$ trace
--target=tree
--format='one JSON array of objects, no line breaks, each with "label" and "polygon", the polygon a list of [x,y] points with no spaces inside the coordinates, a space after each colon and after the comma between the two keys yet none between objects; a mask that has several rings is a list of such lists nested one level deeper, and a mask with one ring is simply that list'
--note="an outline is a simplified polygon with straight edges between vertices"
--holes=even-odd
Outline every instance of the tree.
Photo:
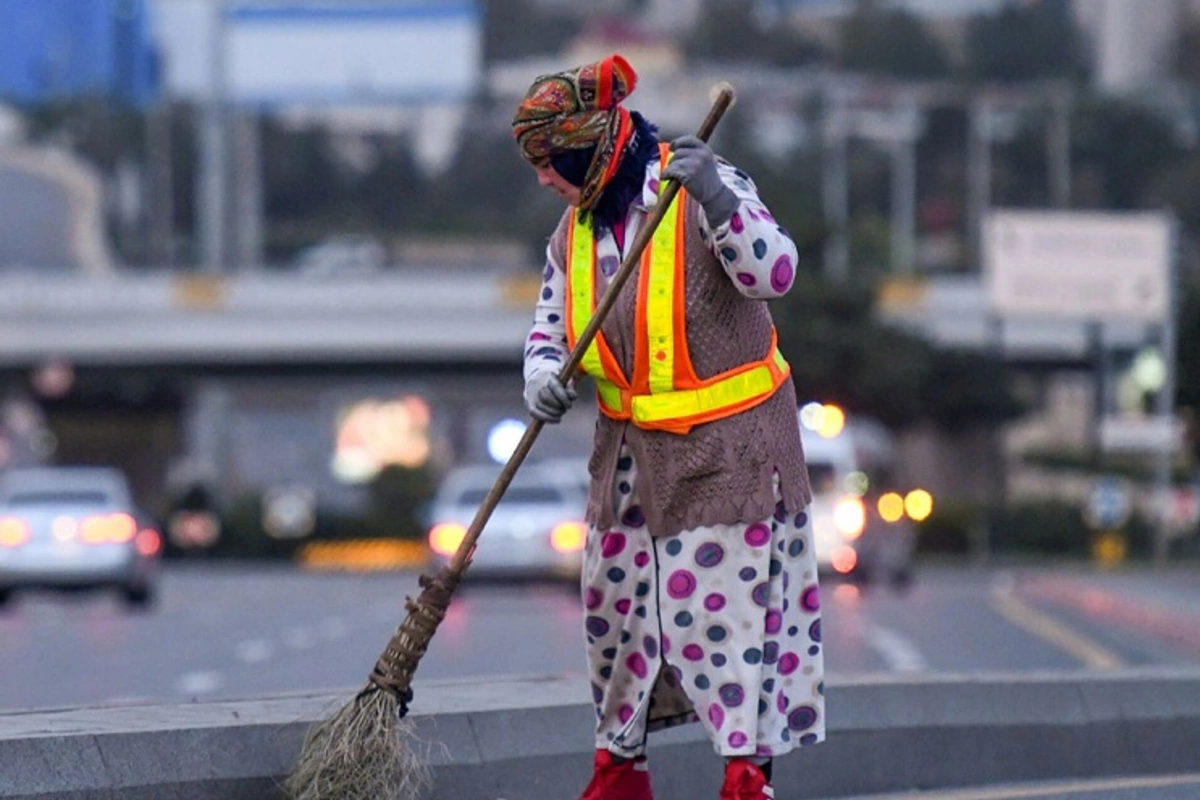
[{"label": "tree", "polygon": [[533,0],[485,0],[483,40],[484,62],[489,63],[508,59],[527,58],[531,56],[558,54],[564,43],[578,33],[583,20],[570,13],[550,8]]},{"label": "tree", "polygon": [[780,348],[789,359],[801,402],[811,399],[837,403],[849,411],[872,415],[891,427],[901,428],[926,417],[948,430],[995,424],[1009,419],[1022,410],[1009,386],[1006,366],[993,356],[981,353],[960,353],[938,349],[921,337],[879,321],[874,312],[874,296],[868,283],[832,284],[809,273],[803,273],[788,295],[772,304],[780,339]]},{"label": "tree", "polygon": [[936,79],[949,77],[951,71],[950,60],[940,40],[930,33],[919,17],[902,9],[885,8],[879,0],[859,0],[854,11],[842,21],[840,29],[839,66],[848,70],[913,79]]},{"label": "tree", "polygon": [[1087,72],[1083,43],[1068,6],[1061,2],[1040,2],[1008,5],[991,15],[977,15],[971,18],[967,29],[965,71],[968,77],[979,80],[1004,82],[1054,78],[1083,80]]},{"label": "tree", "polygon": [[1073,138],[1072,147],[1073,167],[1080,179],[1077,183],[1088,195],[1075,198],[1081,205],[1118,209],[1143,208],[1152,198],[1152,191],[1159,176],[1179,163],[1182,151],[1171,123],[1154,110],[1134,102],[1118,100],[1101,100],[1080,106],[1072,121]]},{"label": "tree", "polygon": [[706,0],[697,22],[684,39],[685,54],[690,61],[748,62],[783,67],[797,67],[825,60],[828,55],[820,44],[791,27],[765,24],[756,13],[756,3],[751,0]]}]

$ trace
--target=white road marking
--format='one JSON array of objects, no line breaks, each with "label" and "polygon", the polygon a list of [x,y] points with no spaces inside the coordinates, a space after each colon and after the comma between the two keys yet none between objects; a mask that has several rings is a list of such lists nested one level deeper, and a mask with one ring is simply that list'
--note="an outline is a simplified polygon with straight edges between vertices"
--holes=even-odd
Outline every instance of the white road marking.
[{"label": "white road marking", "polygon": [[864,633],[867,644],[880,656],[891,670],[898,672],[920,672],[928,669],[927,661],[916,646],[907,638],[893,629],[877,625],[868,624]]},{"label": "white road marking", "polygon": [[275,649],[270,642],[260,639],[253,639],[240,642],[235,651],[235,658],[244,663],[260,663],[271,658]]},{"label": "white road marking", "polygon": [[215,691],[223,685],[224,679],[218,671],[193,671],[182,675],[177,681],[175,688],[180,694],[192,695],[207,694]]}]

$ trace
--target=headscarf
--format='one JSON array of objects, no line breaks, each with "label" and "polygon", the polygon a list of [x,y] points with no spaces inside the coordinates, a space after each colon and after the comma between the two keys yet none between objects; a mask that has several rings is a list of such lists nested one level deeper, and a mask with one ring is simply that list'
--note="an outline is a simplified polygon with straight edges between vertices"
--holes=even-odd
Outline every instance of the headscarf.
[{"label": "headscarf", "polygon": [[556,74],[540,76],[535,80],[518,107],[513,119],[512,128],[523,158],[535,165],[545,164],[552,156],[568,150],[596,148],[581,187],[580,208],[586,210],[595,202],[619,166],[619,156],[633,130],[630,113],[619,104],[636,88],[637,74],[624,58],[615,54],[603,60]]}]

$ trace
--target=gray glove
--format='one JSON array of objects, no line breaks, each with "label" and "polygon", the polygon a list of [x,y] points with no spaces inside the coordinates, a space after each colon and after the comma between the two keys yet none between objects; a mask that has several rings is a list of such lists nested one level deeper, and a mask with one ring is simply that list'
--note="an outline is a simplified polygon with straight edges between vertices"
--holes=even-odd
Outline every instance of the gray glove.
[{"label": "gray glove", "polygon": [[530,414],[535,418],[551,424],[558,423],[576,399],[577,395],[575,388],[570,385],[565,386],[553,372],[543,372],[535,375],[530,379],[525,388],[526,403]]},{"label": "gray glove", "polygon": [[721,179],[718,171],[716,158],[710,146],[694,135],[687,135],[676,139],[671,144],[673,155],[663,173],[664,177],[677,180],[702,207],[711,228],[716,228],[729,221],[740,204],[740,199]]}]

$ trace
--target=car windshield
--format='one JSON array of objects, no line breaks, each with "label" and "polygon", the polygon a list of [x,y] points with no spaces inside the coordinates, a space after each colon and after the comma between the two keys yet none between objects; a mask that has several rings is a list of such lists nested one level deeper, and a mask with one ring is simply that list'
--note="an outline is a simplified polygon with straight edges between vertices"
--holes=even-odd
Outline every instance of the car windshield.
[{"label": "car windshield", "polygon": [[16,492],[3,499],[5,503],[10,506],[61,505],[104,505],[110,500],[104,492],[97,490],[32,490]]},{"label": "car windshield", "polygon": [[[547,486],[510,486],[503,496],[501,502],[506,503],[537,504],[558,504],[564,501],[563,495],[558,489]],[[461,492],[455,502],[460,505],[481,505],[492,487],[472,487]]]}]

